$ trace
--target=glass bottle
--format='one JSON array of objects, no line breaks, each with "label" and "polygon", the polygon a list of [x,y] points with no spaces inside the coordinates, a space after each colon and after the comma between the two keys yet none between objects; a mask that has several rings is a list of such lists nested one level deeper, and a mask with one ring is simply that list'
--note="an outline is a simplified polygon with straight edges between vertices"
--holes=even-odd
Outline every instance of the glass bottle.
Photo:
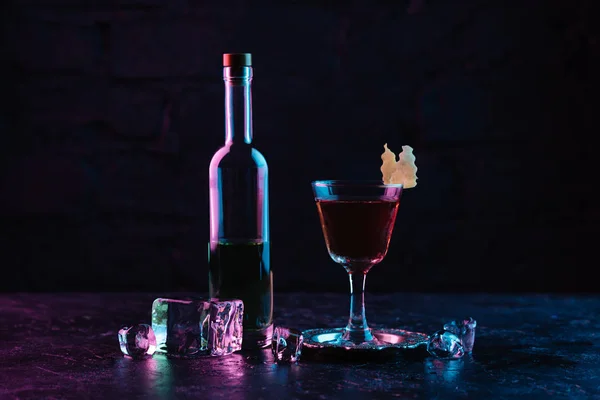
[{"label": "glass bottle", "polygon": [[269,347],[272,336],[273,290],[270,260],[268,185],[268,168],[265,158],[253,145],[251,86],[253,75],[250,53],[231,53],[223,55],[223,77],[225,84],[225,144],[214,155],[210,163],[209,172],[210,241],[209,246],[209,294],[211,298],[238,298],[244,301],[244,327],[243,349]]}]

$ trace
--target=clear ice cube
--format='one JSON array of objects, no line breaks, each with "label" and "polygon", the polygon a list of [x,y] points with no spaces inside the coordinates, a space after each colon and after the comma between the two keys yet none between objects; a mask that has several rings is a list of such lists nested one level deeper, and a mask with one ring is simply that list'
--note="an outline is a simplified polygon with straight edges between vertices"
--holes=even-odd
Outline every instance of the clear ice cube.
[{"label": "clear ice cube", "polygon": [[190,356],[196,355],[208,349],[208,321],[210,313],[210,302],[198,299],[180,299],[156,298],[152,306],[152,327],[155,333],[157,342],[157,351],[171,355]]},{"label": "clear ice cube", "polygon": [[118,337],[121,351],[126,356],[136,359],[141,359],[153,355],[157,348],[157,343],[155,335],[151,326],[146,324],[137,324],[130,327],[124,327],[119,330]]},{"label": "clear ice cube", "polygon": [[208,346],[211,355],[216,356],[224,356],[240,350],[242,347],[244,303],[240,300],[234,299],[220,299],[210,302]]},{"label": "clear ice cube", "polygon": [[155,332],[158,346],[157,351],[171,355],[188,356],[202,355],[208,353],[215,356],[227,355],[240,350],[242,345],[243,326],[242,328],[244,306],[242,300],[232,299],[216,299],[212,301],[200,299],[180,299],[156,298],[152,306],[152,326]]},{"label": "clear ice cube", "polygon": [[476,320],[470,317],[460,320],[456,320],[448,322],[444,326],[444,330],[448,331],[454,334],[460,338],[466,353],[471,353],[474,345],[476,328],[477,324]]},{"label": "clear ice cube", "polygon": [[436,358],[449,359],[460,359],[465,353],[461,339],[453,333],[447,330],[440,330],[430,336],[427,346],[427,351]]},{"label": "clear ice cube", "polygon": [[277,363],[294,363],[300,360],[303,342],[303,336],[301,331],[283,327],[276,327],[274,330],[272,340],[272,352]]}]

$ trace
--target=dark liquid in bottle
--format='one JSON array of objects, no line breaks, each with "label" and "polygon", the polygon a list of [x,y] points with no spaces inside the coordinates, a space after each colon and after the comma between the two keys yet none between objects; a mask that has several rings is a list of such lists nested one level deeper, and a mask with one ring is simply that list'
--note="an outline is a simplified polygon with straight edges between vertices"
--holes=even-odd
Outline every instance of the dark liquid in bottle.
[{"label": "dark liquid in bottle", "polygon": [[351,268],[347,263],[364,264],[374,264],[380,262],[386,255],[395,221],[399,204],[399,201],[372,200],[317,200],[317,206],[326,243],[329,253],[336,262],[342,263]]},{"label": "dark liquid in bottle", "polygon": [[241,299],[244,303],[244,330],[261,330],[272,324],[272,273],[269,262],[269,255],[270,247],[268,242],[255,241],[247,242],[235,242],[221,241],[210,243],[209,266],[209,285],[210,297],[231,298]]}]

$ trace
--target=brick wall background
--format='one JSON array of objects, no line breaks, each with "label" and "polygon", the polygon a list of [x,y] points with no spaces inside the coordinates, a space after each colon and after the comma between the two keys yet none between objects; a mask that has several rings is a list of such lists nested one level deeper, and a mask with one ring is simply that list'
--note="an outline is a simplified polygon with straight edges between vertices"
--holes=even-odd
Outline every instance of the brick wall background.
[{"label": "brick wall background", "polygon": [[591,190],[594,166],[587,134],[598,133],[592,108],[597,89],[599,35],[591,19],[591,1],[423,1],[281,2],[269,5],[246,1],[150,0],[12,0],[3,4],[2,25],[1,199],[3,288],[14,290],[139,290],[206,289],[207,171],[210,158],[223,141],[223,92],[220,57],[223,52],[252,51],[255,65],[254,110],[255,143],[270,163],[273,264],[277,290],[347,290],[343,271],[327,257],[310,191],[310,180],[328,178],[378,178],[383,142],[398,152],[402,143],[414,146],[419,170],[419,187],[405,192],[389,255],[370,275],[370,290],[596,290],[585,274],[594,236],[598,233],[598,210]]}]

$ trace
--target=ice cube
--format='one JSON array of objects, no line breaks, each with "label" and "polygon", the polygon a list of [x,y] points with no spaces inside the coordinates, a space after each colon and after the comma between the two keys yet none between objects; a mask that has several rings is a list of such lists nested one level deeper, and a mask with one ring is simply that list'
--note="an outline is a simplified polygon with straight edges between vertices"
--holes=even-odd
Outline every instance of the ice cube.
[{"label": "ice cube", "polygon": [[157,351],[171,355],[192,356],[207,351],[208,347],[207,337],[208,333],[208,323],[210,307],[210,301],[198,299],[180,299],[156,298],[152,306],[152,327],[155,332],[157,343]]},{"label": "ice cube", "polygon": [[189,356],[202,355],[208,353],[215,356],[230,354],[241,349],[243,330],[243,301],[235,299],[216,299],[212,301],[200,299],[180,299],[158,298],[153,301],[152,312],[152,326],[156,332],[158,351],[172,355]]},{"label": "ice cube", "polygon": [[438,358],[449,359],[457,359],[462,358],[465,352],[460,338],[453,333],[447,330],[440,330],[430,336],[427,346],[427,351],[432,355]]},{"label": "ice cube", "polygon": [[300,360],[303,342],[303,336],[301,331],[283,327],[276,327],[274,330],[272,340],[272,352],[277,363],[294,363]]},{"label": "ice cube", "polygon": [[444,330],[451,332],[460,338],[466,353],[471,353],[474,345],[476,328],[477,324],[476,320],[470,317],[460,320],[456,320],[448,322],[444,326]]},{"label": "ice cube", "polygon": [[233,299],[219,299],[210,302],[209,328],[208,345],[210,350],[210,354],[214,356],[223,356],[241,350],[242,346],[243,330],[243,319],[244,305],[241,300]]},{"label": "ice cube", "polygon": [[119,330],[118,336],[120,348],[124,355],[136,359],[141,359],[153,355],[157,347],[157,343],[155,335],[151,326],[147,324],[137,324],[130,327],[124,327]]}]

